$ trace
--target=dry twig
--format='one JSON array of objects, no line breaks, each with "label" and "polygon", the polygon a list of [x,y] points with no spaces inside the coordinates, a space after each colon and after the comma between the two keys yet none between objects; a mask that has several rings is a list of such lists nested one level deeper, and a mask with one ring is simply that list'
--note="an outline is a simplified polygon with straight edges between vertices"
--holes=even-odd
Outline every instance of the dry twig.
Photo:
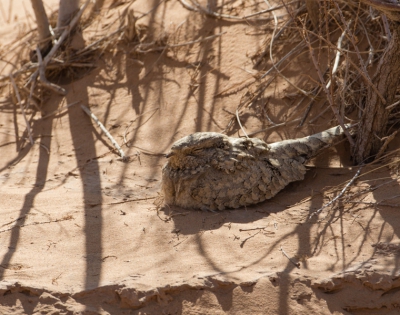
[{"label": "dry twig", "polygon": [[39,63],[39,75],[41,83],[46,87],[62,95],[66,95],[67,93],[65,89],[59,86],[48,81],[45,75],[45,66],[43,62],[39,46],[37,46],[36,51]]},{"label": "dry twig", "polygon": [[259,230],[263,230],[268,227],[261,227],[259,228],[253,228],[243,229],[239,229],[240,232],[246,231]]},{"label": "dry twig", "polygon": [[307,40],[305,37],[304,39],[308,45],[310,53],[311,59],[317,72],[318,76],[327,96],[330,106],[336,118],[343,130],[349,141],[352,146],[354,146],[354,141],[349,132],[345,126],[343,119],[338,109],[335,105],[333,100],[333,96],[328,88],[329,87],[327,83],[326,83],[322,73],[318,65],[318,63],[314,53],[314,49],[311,46],[309,37],[307,32],[306,31]]},{"label": "dry twig", "polygon": [[280,250],[285,257],[288,258],[289,261],[293,264],[299,269],[300,269],[300,264],[298,261],[297,263],[287,255],[287,253],[283,250],[282,246],[280,246]]},{"label": "dry twig", "polygon": [[377,154],[375,158],[375,159],[379,159],[382,156],[390,142],[392,141],[397,134],[398,132],[398,130],[396,130],[389,136],[384,139],[385,141],[384,143]]},{"label": "dry twig", "polygon": [[[195,0],[191,0],[193,5],[191,5],[184,0],[178,0],[182,5],[185,8],[191,11],[203,13],[207,16],[219,19],[224,19],[231,20],[237,22],[243,22],[248,19],[262,21],[268,21],[273,19],[269,17],[267,18],[253,18],[254,16],[273,11],[283,7],[284,5],[275,7],[268,10],[255,13],[247,16],[243,16],[243,17],[217,13],[209,9],[202,6]],[[287,14],[277,17],[279,18],[284,18]],[[286,5],[293,3],[298,2],[297,0],[291,2]]]},{"label": "dry twig", "polygon": [[129,133],[128,134],[128,130],[135,121],[140,117],[141,117],[150,112],[153,112],[153,115],[158,109],[159,111],[159,107],[156,108],[151,110],[149,110],[135,117],[135,119],[131,121],[131,122],[125,130],[123,137],[124,141],[124,144],[128,147],[130,147],[126,138],[126,137]]},{"label": "dry twig", "polygon": [[19,91],[12,75],[10,75],[10,80],[12,84],[15,91],[18,102],[20,106],[21,111],[25,121],[31,145],[35,144],[34,143],[30,127],[28,120],[25,113],[24,107],[23,107]]},{"label": "dry twig", "polygon": [[264,132],[272,129],[275,128],[288,125],[289,124],[300,121],[302,119],[298,118],[291,121],[281,123],[271,126],[270,127],[258,130],[247,135],[250,136],[250,137],[262,132]]},{"label": "dry twig", "polygon": [[[305,91],[291,82],[286,76],[284,76],[274,63],[273,52],[273,48],[272,50],[275,34],[276,33],[278,26],[278,21],[276,16],[274,12],[272,12],[272,13],[274,17],[274,29],[272,34],[272,38],[270,42],[269,48],[270,60],[274,69],[279,75],[281,77],[292,86],[300,92],[305,95],[308,96],[308,92]],[[271,8],[272,8],[268,0],[264,0],[265,3]]]},{"label": "dry twig", "polygon": [[254,16],[262,14],[271,12],[281,8],[286,7],[291,4],[298,3],[299,1],[300,0],[295,0],[293,1],[279,5],[272,7],[268,9],[262,10],[258,12],[247,15],[241,18],[243,19],[247,19]]},{"label": "dry twig", "polygon": [[60,108],[40,118],[42,120],[46,119],[54,115],[60,114],[63,110],[67,109],[72,106],[77,104],[82,101],[80,100],[78,101],[77,101],[67,105],[67,106]]},{"label": "dry twig", "polygon": [[[38,222],[29,223],[20,225],[15,225],[9,228],[2,230],[0,230],[0,233],[4,233],[5,232],[10,231],[16,228],[20,228],[28,226],[45,224],[56,223],[63,221],[73,220],[74,218],[70,215],[69,215],[62,217],[63,218],[48,221]],[[14,221],[16,222],[22,218],[18,218],[18,219]]]},{"label": "dry twig", "polygon": [[317,210],[310,214],[309,218],[307,219],[311,219],[312,217],[317,215],[322,212],[323,209],[331,205],[335,202],[340,198],[342,197],[345,192],[354,182],[359,176],[361,171],[363,167],[363,164],[358,170],[351,180],[350,180],[338,195],[329,202]]},{"label": "dry twig", "polygon": [[261,228],[258,232],[250,236],[243,240],[241,244],[240,245],[241,248],[243,248],[243,247],[247,241],[248,240],[254,237],[262,231]]},{"label": "dry twig", "polygon": [[[71,31],[75,26],[90,2],[90,0],[87,0],[74,17],[71,21],[70,23],[64,30],[57,42],[52,48],[48,54],[45,57],[42,62],[42,64],[32,75],[27,84],[31,83],[29,82],[34,82],[39,74],[39,71],[45,71],[46,67],[51,59],[60,47],[61,45],[64,41],[69,35]],[[39,59],[39,54],[38,57]]]},{"label": "dry twig", "polygon": [[210,36],[196,40],[191,41],[179,44],[166,45],[166,46],[159,47],[153,48],[146,50],[142,50],[142,47],[147,47],[155,45],[153,44],[155,43],[142,44],[138,45],[138,48],[134,49],[138,52],[143,53],[145,53],[157,51],[162,51],[168,48],[174,48],[181,47],[209,40],[219,37],[227,33],[226,31]]},{"label": "dry twig", "polygon": [[95,121],[100,128],[110,140],[114,146],[118,151],[123,161],[127,161],[128,158],[127,157],[120,146],[118,144],[114,139],[112,136],[105,127],[98,119],[90,110],[90,109],[83,105],[81,105],[82,111],[83,109],[85,113]]}]

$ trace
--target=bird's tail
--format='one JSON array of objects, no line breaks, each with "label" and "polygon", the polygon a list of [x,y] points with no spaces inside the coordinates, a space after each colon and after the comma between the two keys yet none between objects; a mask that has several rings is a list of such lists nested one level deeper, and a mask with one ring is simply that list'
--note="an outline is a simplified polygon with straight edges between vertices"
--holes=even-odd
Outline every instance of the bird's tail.
[{"label": "bird's tail", "polygon": [[[269,145],[270,151],[278,156],[286,155],[291,158],[298,158],[303,160],[307,160],[313,157],[318,154],[321,150],[332,145],[336,144],[339,140],[343,138],[344,132],[342,126],[337,126],[324,131],[302,138],[277,142]],[[345,125],[346,128],[350,128],[353,126],[349,125]]]}]

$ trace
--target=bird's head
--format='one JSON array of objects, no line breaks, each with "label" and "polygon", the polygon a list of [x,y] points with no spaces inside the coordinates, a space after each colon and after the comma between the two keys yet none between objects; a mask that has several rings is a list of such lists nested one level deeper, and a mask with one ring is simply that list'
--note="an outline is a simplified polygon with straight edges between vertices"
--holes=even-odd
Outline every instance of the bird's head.
[{"label": "bird's head", "polygon": [[225,135],[213,132],[198,132],[185,137],[175,142],[172,146],[170,151],[165,155],[169,160],[169,164],[176,169],[193,169],[210,162],[214,155],[221,150],[230,150],[230,145],[229,138]]}]

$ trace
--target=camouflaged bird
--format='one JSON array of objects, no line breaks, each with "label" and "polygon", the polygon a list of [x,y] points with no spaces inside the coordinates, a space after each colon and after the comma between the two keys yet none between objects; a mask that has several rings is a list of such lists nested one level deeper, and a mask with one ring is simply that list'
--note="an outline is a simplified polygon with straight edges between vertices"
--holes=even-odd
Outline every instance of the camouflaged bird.
[{"label": "camouflaged bird", "polygon": [[235,138],[213,132],[199,132],[185,137],[175,142],[166,156],[168,160],[162,171],[162,185],[161,190],[164,204],[179,206],[185,208],[208,210],[221,210],[246,206],[258,203],[271,198],[291,182],[304,179],[306,171],[304,164],[324,148],[330,146],[343,136],[343,129],[339,126],[316,134],[299,139],[289,140],[268,144],[257,138]]}]

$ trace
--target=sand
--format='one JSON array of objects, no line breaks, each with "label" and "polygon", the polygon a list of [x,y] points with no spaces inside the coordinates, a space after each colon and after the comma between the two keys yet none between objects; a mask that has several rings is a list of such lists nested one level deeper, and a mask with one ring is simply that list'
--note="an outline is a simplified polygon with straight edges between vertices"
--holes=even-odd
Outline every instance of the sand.
[{"label": "sand", "polygon": [[[65,97],[49,91],[39,93],[42,112],[26,110],[36,145],[30,146],[21,110],[10,96],[11,84],[1,89],[0,109],[0,314],[400,314],[399,265],[400,241],[399,182],[395,170],[379,163],[364,167],[360,178],[348,189],[341,200],[309,220],[309,215],[330,201],[358,171],[352,163],[347,142],[330,148],[309,163],[305,181],[291,184],[272,199],[253,207],[213,213],[173,208],[158,209],[155,203],[159,191],[164,154],[176,139],[197,131],[224,131],[232,119],[234,123],[226,132],[232,136],[244,135],[233,115],[245,94],[254,92],[255,84],[244,87],[260,69],[253,69],[252,55],[265,48],[265,42],[272,34],[273,21],[240,23],[212,18],[186,9],[177,0],[162,3],[139,21],[143,42],[159,41],[153,47],[182,43],[225,33],[212,39],[174,49],[143,53],[133,51],[134,45],[123,41],[104,48],[91,60],[97,67],[81,72],[72,82],[58,81],[68,92]],[[303,116],[307,103],[294,110],[300,96],[291,97],[296,90],[282,79],[278,79],[265,90],[264,111],[260,105],[240,108],[241,121],[248,134],[268,127],[265,110],[273,122],[279,123]],[[81,36],[76,33],[73,44],[76,49],[96,40],[119,26],[114,22],[129,4],[122,1],[106,1]],[[29,2],[22,11],[22,0],[2,3],[3,47],[35,25]],[[297,123],[270,129],[256,135],[268,142],[304,136],[332,126],[333,114],[328,111],[313,123],[299,127]],[[89,106],[130,158],[130,162],[122,162],[108,139],[79,106]],[[308,54],[303,54],[287,71],[293,81],[305,85],[304,74],[312,72]],[[263,10],[262,3],[252,6],[240,1],[226,3],[231,15],[242,15]],[[20,67],[34,43],[26,42],[22,52],[1,50],[3,60],[11,60]],[[152,10],[158,1],[137,0],[131,6],[136,17]],[[293,39],[284,37],[277,45],[277,54],[282,57],[293,45]],[[58,1],[45,1],[48,14],[55,11]],[[315,105],[309,113],[310,119],[318,116],[322,109]],[[388,150],[399,148],[400,140],[395,138]],[[0,75],[14,71],[6,67]],[[59,109],[60,113],[41,118]]]}]

